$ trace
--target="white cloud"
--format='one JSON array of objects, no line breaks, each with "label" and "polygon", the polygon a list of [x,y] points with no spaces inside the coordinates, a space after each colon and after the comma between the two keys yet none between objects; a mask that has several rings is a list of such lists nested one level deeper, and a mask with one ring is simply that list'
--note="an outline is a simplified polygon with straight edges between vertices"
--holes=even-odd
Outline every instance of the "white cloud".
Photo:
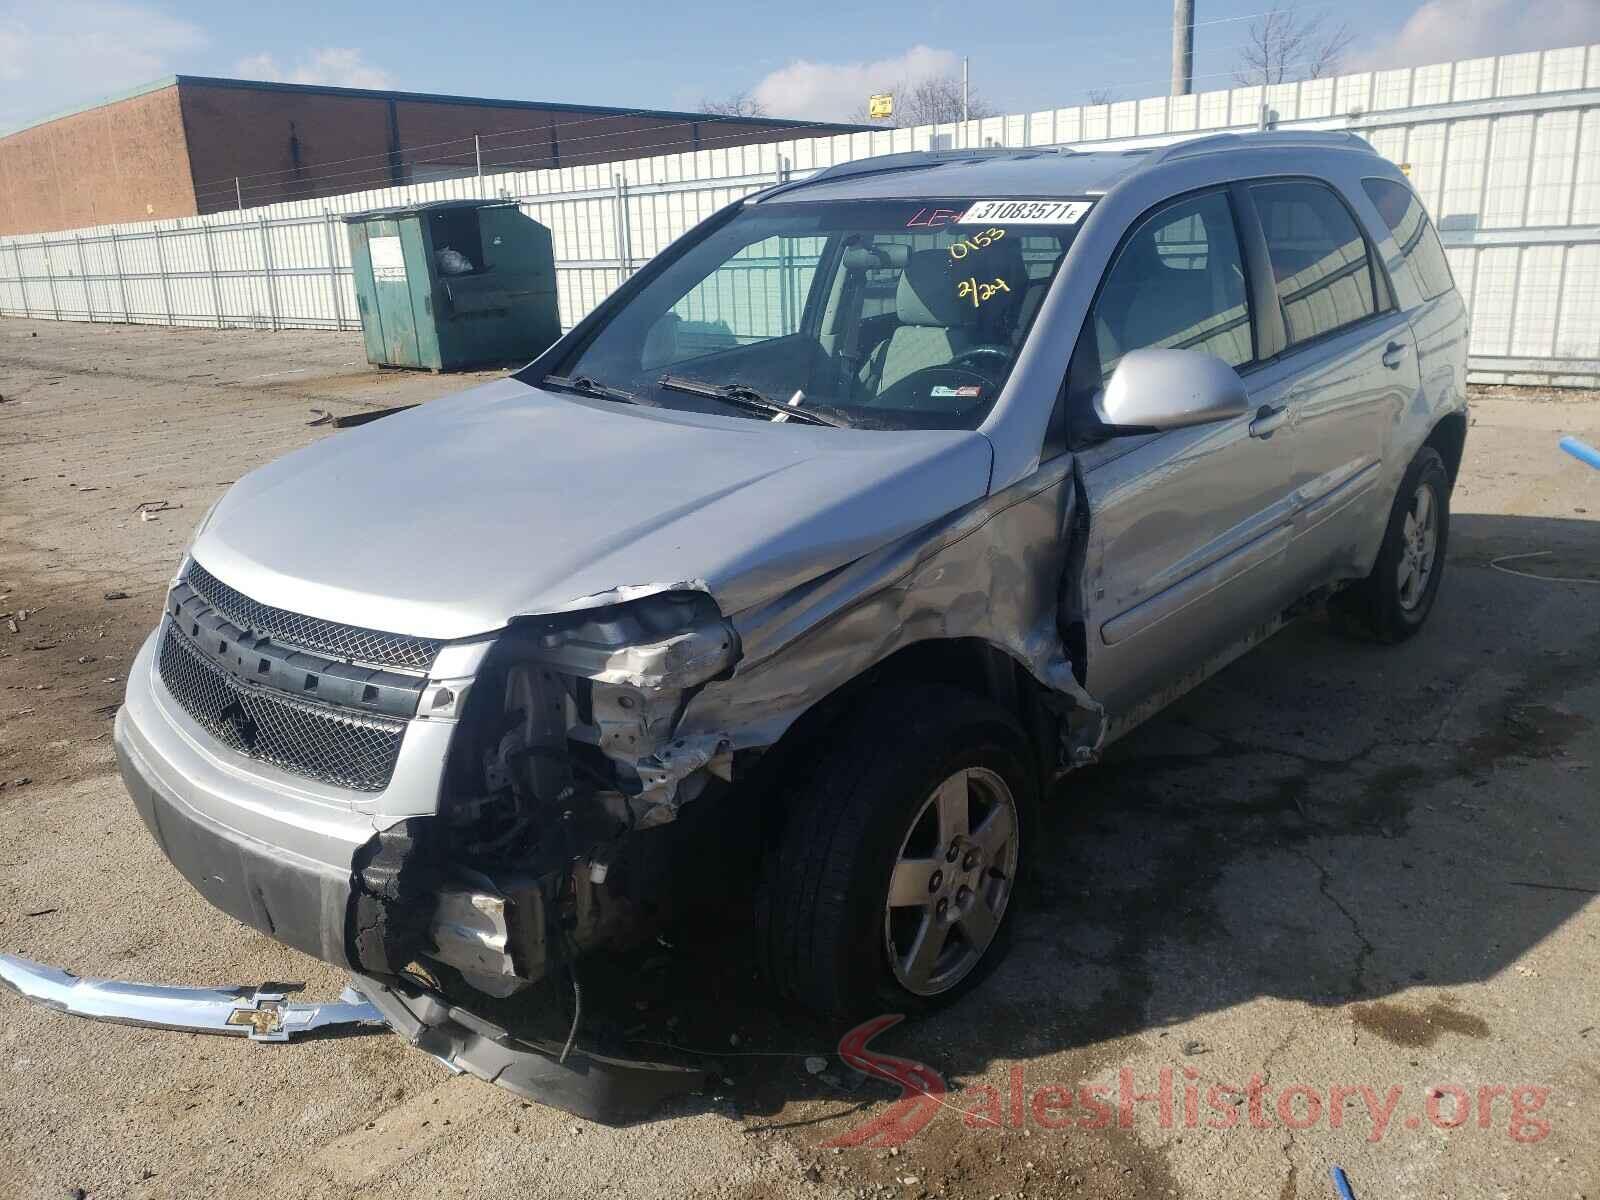
[{"label": "white cloud", "polygon": [[1600,4],[1595,0],[1427,0],[1405,22],[1397,33],[1382,39],[1382,44],[1348,58],[1343,70],[1359,70],[1418,65],[1552,47],[1570,46],[1600,41]]},{"label": "white cloud", "polygon": [[899,56],[868,62],[829,63],[798,59],[764,77],[752,91],[768,112],[776,116],[843,121],[865,105],[868,95],[903,84],[913,85],[926,79],[949,76],[958,70],[959,62],[955,53],[918,44]]},{"label": "white cloud", "polygon": [[327,47],[314,50],[303,56],[295,66],[287,68],[269,53],[261,53],[238,60],[233,68],[239,78],[280,82],[388,90],[394,88],[394,81],[389,72],[366,61],[361,50],[353,48]]},{"label": "white cloud", "polygon": [[210,40],[201,28],[145,4],[68,0],[0,2],[0,78],[6,85],[0,95],[0,126],[13,126],[111,95],[181,70],[184,58],[204,49]]}]

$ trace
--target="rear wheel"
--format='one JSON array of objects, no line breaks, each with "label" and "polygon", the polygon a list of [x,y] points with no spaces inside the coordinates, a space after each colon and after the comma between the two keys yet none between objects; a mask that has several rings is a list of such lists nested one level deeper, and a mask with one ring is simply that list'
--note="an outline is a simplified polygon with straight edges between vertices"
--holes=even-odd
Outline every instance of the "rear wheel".
[{"label": "rear wheel", "polygon": [[1370,576],[1335,597],[1335,607],[1380,641],[1395,643],[1411,637],[1422,627],[1431,611],[1442,578],[1449,527],[1450,480],[1438,452],[1425,446],[1409,465],[1393,504],[1383,544]]},{"label": "rear wheel", "polygon": [[1004,952],[1007,919],[1023,867],[1038,791],[1028,739],[1012,716],[987,700],[953,688],[935,687],[875,691],[834,736],[826,760],[789,795],[783,836],[768,856],[758,906],[758,926],[769,977],[784,993],[817,1011],[840,1015],[914,1011],[951,999],[980,980]]}]

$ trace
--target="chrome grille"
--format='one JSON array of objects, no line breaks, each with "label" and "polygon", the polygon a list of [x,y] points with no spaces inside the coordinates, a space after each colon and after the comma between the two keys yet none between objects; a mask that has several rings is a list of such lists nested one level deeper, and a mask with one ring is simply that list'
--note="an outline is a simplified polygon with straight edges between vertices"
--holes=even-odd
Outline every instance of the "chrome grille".
[{"label": "chrome grille", "polygon": [[389,785],[406,726],[403,721],[381,719],[296,700],[276,692],[246,685],[214,665],[193,648],[168,620],[158,662],[160,676],[167,689],[196,722],[231,749],[294,774],[359,791],[379,791]]},{"label": "chrome grille", "polygon": [[214,577],[196,562],[192,562],[184,578],[191,588],[233,624],[285,645],[367,664],[419,670],[429,667],[442,645],[438,640],[384,632],[305,616],[254,601]]}]

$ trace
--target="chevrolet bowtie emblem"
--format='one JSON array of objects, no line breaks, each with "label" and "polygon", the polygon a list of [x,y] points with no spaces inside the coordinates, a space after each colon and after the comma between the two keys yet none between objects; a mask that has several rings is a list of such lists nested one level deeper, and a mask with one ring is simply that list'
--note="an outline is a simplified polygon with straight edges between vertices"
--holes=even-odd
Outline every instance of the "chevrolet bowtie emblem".
[{"label": "chevrolet bowtie emblem", "polygon": [[257,995],[249,1000],[242,1000],[226,1019],[227,1025],[247,1027],[251,1040],[267,1040],[272,1041],[287,1040],[287,1034],[282,1024],[282,997]]}]

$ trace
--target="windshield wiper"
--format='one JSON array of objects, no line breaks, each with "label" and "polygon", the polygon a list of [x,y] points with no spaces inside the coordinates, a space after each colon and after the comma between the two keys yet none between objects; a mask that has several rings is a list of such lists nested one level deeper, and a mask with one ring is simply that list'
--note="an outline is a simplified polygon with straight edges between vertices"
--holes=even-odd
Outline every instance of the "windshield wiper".
[{"label": "windshield wiper", "polygon": [[581,395],[624,403],[641,403],[639,397],[625,390],[604,385],[587,376],[566,377],[550,374],[543,377],[539,383],[549,385]]},{"label": "windshield wiper", "polygon": [[656,381],[663,389],[717,399],[736,407],[790,420],[837,428],[846,427],[846,421],[823,415],[814,410],[783,404],[772,400],[756,389],[744,384],[734,383],[720,385],[690,378],[666,374]]}]

